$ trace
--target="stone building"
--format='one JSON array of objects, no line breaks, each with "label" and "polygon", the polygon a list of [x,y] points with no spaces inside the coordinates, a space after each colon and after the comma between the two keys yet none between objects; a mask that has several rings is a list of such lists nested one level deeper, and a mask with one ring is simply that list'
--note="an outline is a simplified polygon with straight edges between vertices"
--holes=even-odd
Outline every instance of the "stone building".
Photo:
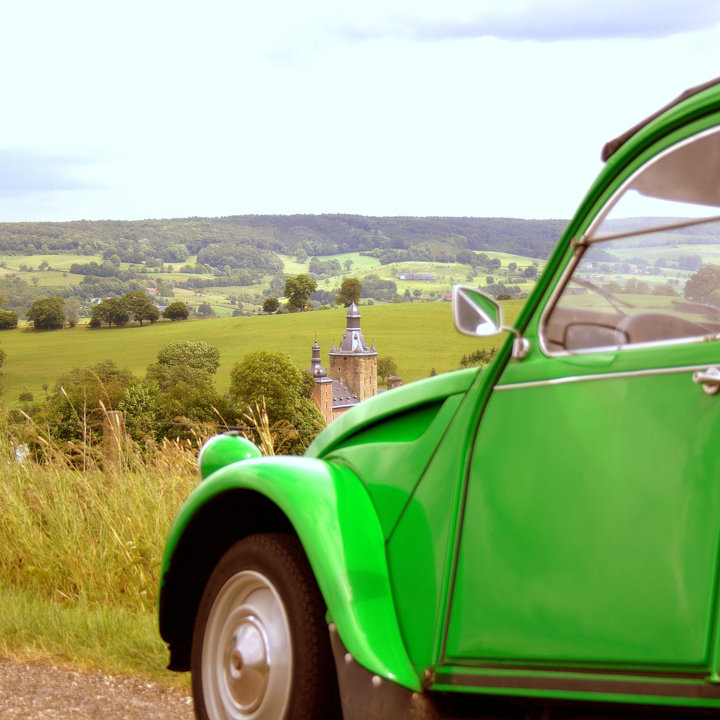
[{"label": "stone building", "polygon": [[346,329],[339,347],[333,345],[329,354],[329,372],[321,365],[320,348],[317,338],[313,346],[310,370],[315,380],[315,386],[313,392],[313,400],[328,424],[351,407],[368,398],[377,394],[377,352],[373,343],[369,349],[364,339],[360,326],[361,315],[353,302],[348,309],[346,317]]}]

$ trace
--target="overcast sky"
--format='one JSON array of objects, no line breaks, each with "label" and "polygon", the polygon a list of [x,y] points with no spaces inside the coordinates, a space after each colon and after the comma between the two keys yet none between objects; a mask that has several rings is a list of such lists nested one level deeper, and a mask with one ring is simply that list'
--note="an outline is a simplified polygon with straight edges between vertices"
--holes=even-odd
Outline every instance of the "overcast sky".
[{"label": "overcast sky", "polygon": [[448,0],[366,0],[352,4],[337,0],[195,0],[62,0],[25,0],[6,4],[2,11],[0,146],[0,221],[151,218],[247,214],[334,213],[569,218],[600,168],[602,144],[690,87],[720,75],[720,4],[714,0]]}]

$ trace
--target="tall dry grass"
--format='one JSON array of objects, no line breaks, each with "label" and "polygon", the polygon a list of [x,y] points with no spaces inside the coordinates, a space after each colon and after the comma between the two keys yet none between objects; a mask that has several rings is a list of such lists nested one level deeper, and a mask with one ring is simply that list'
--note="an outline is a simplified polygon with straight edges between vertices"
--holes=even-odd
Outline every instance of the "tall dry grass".
[{"label": "tall dry grass", "polygon": [[[48,657],[78,666],[149,677],[173,685],[186,685],[187,680],[166,671],[167,651],[157,632],[157,592],[162,555],[173,518],[198,481],[196,455],[202,441],[214,433],[212,428],[196,427],[194,438],[141,447],[120,433],[94,445],[90,433],[83,442],[57,445],[27,418],[21,425],[10,425],[6,416],[0,416],[0,654],[32,659]],[[270,426],[264,407],[257,407],[244,418],[244,434],[257,440],[266,455],[282,445],[288,428]]]},{"label": "tall dry grass", "polygon": [[0,584],[62,603],[120,605],[131,610],[153,610],[155,606],[161,557],[171,523],[180,506],[197,482],[196,447],[188,442],[167,442],[146,452],[125,441],[114,463],[103,463],[97,452],[83,452],[81,468],[77,468],[77,454],[66,455],[39,434],[33,444],[42,450],[37,461],[31,452],[19,462],[16,451],[27,439],[27,427],[21,439],[6,424],[0,442]]}]

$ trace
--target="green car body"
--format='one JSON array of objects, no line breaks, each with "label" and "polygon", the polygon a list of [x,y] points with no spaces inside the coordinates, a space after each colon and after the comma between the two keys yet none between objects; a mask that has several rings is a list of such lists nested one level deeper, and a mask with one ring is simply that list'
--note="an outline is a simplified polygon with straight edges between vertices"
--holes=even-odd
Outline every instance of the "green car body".
[{"label": "green car body", "polygon": [[[720,242],[706,218],[679,222],[675,213],[640,229],[607,224],[607,209],[628,194],[720,207],[720,85],[711,82],[668,107],[620,140],[556,247],[506,342],[489,366],[450,373],[395,389],[364,402],[327,426],[302,457],[263,457],[245,440],[231,434],[212,439],[199,458],[203,479],[179,513],[169,537],[162,568],[160,623],[174,669],[189,670],[194,624],[203,589],[220,558],[237,540],[259,533],[282,533],[298,537],[324,602],[345,718],[486,717],[498,700],[546,710],[557,702],[600,703],[606,713],[621,707],[720,708],[720,597],[718,591],[720,548],[720,372],[720,325],[709,301],[683,300],[682,286],[666,297],[652,291],[643,299],[609,290],[607,269],[634,255],[672,257],[690,234],[702,232],[705,245]],[[463,332],[480,335],[502,330],[501,315],[469,288],[456,292],[456,323]],[[642,258],[631,267],[647,278],[664,277]],[[681,268],[658,288],[693,275]]]}]

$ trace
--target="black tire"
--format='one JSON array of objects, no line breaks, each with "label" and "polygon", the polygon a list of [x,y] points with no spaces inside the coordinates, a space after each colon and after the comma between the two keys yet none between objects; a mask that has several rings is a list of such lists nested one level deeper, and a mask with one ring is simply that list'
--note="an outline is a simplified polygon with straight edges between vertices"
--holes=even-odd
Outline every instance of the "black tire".
[{"label": "black tire", "polygon": [[249,536],[231,547],[213,570],[203,593],[195,623],[191,656],[192,688],[196,717],[200,720],[309,720],[313,718],[340,718],[338,690],[325,615],[325,605],[299,541],[292,535],[267,533]]}]

